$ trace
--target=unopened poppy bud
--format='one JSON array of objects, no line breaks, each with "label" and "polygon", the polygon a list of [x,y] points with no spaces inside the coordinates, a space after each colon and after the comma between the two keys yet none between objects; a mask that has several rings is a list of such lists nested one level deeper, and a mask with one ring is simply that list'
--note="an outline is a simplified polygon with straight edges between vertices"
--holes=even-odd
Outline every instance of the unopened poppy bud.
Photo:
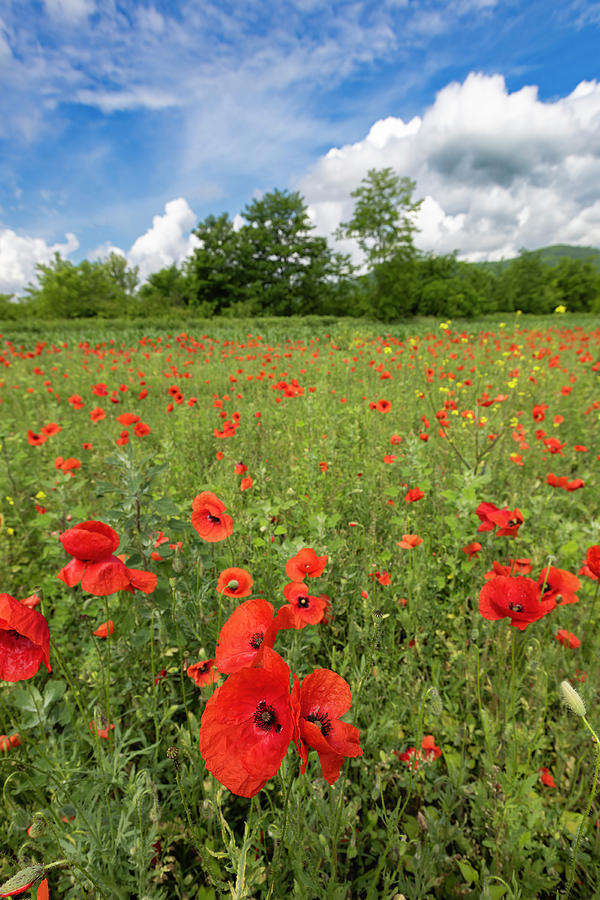
[{"label": "unopened poppy bud", "polygon": [[35,813],[32,823],[27,830],[28,836],[33,839],[41,837],[44,833],[46,829],[46,823],[44,817],[39,813]]},{"label": "unopened poppy bud", "polygon": [[435,716],[441,716],[443,711],[443,707],[440,695],[436,687],[431,690],[429,698],[431,703],[431,707],[432,711]]},{"label": "unopened poppy bud", "polygon": [[33,865],[20,870],[17,874],[7,881],[0,885],[0,896],[9,896],[23,892],[29,888],[36,885],[42,879],[44,872],[44,866],[38,865]]},{"label": "unopened poppy bud", "polygon": [[586,716],[586,708],[583,700],[579,694],[567,680],[561,682],[560,687],[561,694],[564,701],[575,714],[581,717]]},{"label": "unopened poppy bud", "polygon": [[172,760],[175,771],[178,772],[180,768],[179,752],[178,748],[174,746],[167,747],[166,755],[168,759]]},{"label": "unopened poppy bud", "polygon": [[184,568],[184,564],[179,554],[176,554],[172,562],[172,570],[178,574],[182,572]]},{"label": "unopened poppy bud", "polygon": [[227,589],[233,591],[237,590],[239,588],[239,584],[238,580],[234,579],[233,579],[229,581],[227,585]]}]

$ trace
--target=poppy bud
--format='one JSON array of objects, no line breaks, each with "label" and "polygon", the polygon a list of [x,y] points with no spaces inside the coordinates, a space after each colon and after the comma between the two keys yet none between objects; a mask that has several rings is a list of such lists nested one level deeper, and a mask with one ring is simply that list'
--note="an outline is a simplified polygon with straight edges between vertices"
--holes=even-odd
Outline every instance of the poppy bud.
[{"label": "poppy bud", "polygon": [[433,714],[438,717],[443,713],[443,707],[440,695],[436,687],[431,690],[429,697]]},{"label": "poppy bud", "polygon": [[41,837],[44,833],[46,829],[46,821],[41,813],[35,813],[32,823],[27,830],[28,836],[33,839]]},{"label": "poppy bud", "polygon": [[176,554],[172,562],[172,568],[174,572],[178,574],[182,572],[184,568],[184,564],[179,554]]},{"label": "poppy bud", "polygon": [[567,680],[561,682],[560,687],[561,694],[564,701],[575,714],[581,717],[586,716],[586,709],[584,701],[578,693]]},{"label": "poppy bud", "polygon": [[44,866],[38,865],[33,865],[20,870],[17,874],[7,881],[0,885],[0,896],[11,896],[15,894],[23,892],[41,881],[44,873]]},{"label": "poppy bud", "polygon": [[233,579],[228,582],[227,587],[228,589],[232,591],[236,591],[239,586],[239,582],[235,579]]}]

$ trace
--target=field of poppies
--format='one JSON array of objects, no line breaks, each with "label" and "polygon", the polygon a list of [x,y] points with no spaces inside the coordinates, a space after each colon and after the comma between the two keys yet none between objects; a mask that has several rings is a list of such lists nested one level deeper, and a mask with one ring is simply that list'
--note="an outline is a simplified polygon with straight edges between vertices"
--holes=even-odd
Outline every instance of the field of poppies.
[{"label": "field of poppies", "polygon": [[423,322],[387,327],[358,320],[284,320],[124,324],[6,325],[0,339],[0,897],[215,900],[220,897],[314,900],[424,900],[428,898],[588,898],[600,895],[599,689],[600,683],[600,326],[590,318],[565,314],[538,319],[516,315],[513,321]]}]

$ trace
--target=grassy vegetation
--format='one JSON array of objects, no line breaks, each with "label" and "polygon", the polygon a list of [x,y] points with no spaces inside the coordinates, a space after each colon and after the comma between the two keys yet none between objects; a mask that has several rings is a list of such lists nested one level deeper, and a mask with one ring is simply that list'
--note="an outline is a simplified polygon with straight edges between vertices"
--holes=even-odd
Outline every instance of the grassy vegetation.
[{"label": "grassy vegetation", "polygon": [[[599,327],[588,315],[459,323],[422,320],[387,326],[362,320],[310,319],[37,324],[0,326],[4,366],[0,370],[0,591],[20,600],[36,593],[50,630],[51,673],[43,665],[31,679],[0,683],[0,735],[0,767],[2,798],[0,884],[32,865],[34,886],[47,877],[51,898],[329,898],[556,898],[588,898],[599,894],[600,808],[592,794],[598,747],[584,721],[564,707],[558,687],[566,679],[585,700],[592,729],[600,725],[597,702],[600,679],[598,581],[581,569],[589,547],[600,544],[598,465],[600,460]],[[200,687],[186,674],[190,664],[214,658],[220,628],[241,601],[215,591],[222,570],[242,566],[253,578],[252,596],[285,606],[286,563],[305,547],[328,559],[322,575],[306,581],[311,594],[330,598],[332,620],[278,632],[274,648],[301,681],[316,669],[333,670],[350,685],[353,703],[344,720],[359,727],[362,755],[344,761],[339,779],[329,786],[313,749],[304,775],[292,742],[277,774],[251,799],[234,795],[207,770],[197,737],[206,703],[227,677]],[[58,536],[91,519],[115,529],[127,567],[156,573],[156,589],[99,596],[56,578],[70,558]],[[549,611],[522,629],[480,613],[480,594],[497,577],[535,584]],[[205,490],[221,498],[234,525],[230,538],[205,542],[191,524],[192,501]],[[482,502],[510,512],[512,535],[503,536],[476,511]],[[550,485],[549,474],[585,483],[575,489]],[[577,636],[577,648],[557,640],[559,629]],[[105,639],[93,633],[108,620],[115,628]],[[508,576],[496,567],[527,559]],[[578,578],[548,574],[548,565]]]}]

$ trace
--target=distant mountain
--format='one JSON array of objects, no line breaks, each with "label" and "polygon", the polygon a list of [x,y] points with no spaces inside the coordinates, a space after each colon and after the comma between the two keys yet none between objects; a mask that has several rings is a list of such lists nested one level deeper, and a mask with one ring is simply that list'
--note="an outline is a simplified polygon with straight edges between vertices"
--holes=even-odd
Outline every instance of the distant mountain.
[{"label": "distant mountain", "polygon": [[[532,251],[539,254],[541,261],[550,266],[556,265],[563,257],[580,260],[584,262],[591,262],[600,269],[600,249],[596,248],[563,244],[555,244]],[[513,260],[511,258],[493,262],[481,263],[481,265],[492,270],[504,269]]]}]

